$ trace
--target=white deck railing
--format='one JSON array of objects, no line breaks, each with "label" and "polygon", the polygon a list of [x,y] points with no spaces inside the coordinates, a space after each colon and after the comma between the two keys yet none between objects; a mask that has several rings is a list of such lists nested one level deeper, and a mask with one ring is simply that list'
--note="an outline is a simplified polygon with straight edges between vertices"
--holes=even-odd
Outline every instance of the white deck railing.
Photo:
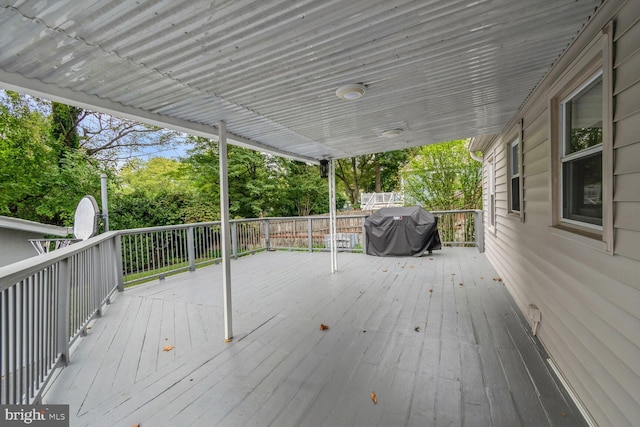
[{"label": "white deck railing", "polygon": [[102,307],[121,282],[120,238],[117,233],[111,232],[57,251],[38,256],[0,268],[0,386],[0,404],[26,404],[39,402],[42,392],[55,368],[69,362],[69,346],[84,332],[89,321],[100,314]]},{"label": "white deck railing", "polygon": [[[70,345],[86,331],[88,322],[101,315],[101,308],[109,302],[113,293],[127,286],[217,262],[220,258],[220,222],[211,222],[108,232],[79,243],[0,268],[0,404],[31,404],[40,402],[42,393],[56,368],[68,363]],[[259,251],[284,250],[328,251],[329,218],[318,217],[264,218],[231,221],[232,256],[237,257]],[[477,246],[482,252],[482,211],[434,211],[439,218],[439,230],[443,245]],[[337,217],[337,246],[340,251],[361,252],[366,243],[363,215]]]}]

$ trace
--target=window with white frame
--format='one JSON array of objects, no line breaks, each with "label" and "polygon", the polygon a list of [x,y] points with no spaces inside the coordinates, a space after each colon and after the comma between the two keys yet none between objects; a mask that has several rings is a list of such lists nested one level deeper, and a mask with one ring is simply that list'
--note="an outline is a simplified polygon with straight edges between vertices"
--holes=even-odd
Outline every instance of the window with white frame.
[{"label": "window with white frame", "polygon": [[603,97],[602,72],[598,72],[574,92],[561,101],[561,195],[561,221],[591,228],[601,229],[603,214],[603,162],[602,158],[603,142]]},{"label": "window with white frame", "polygon": [[520,212],[520,146],[520,142],[518,138],[509,144],[509,168],[510,192],[510,211],[515,212]]}]

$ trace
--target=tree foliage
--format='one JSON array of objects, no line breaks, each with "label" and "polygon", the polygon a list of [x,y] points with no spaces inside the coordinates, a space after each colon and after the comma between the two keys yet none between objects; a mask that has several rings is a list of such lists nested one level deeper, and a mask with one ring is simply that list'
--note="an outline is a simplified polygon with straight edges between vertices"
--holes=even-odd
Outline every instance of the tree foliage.
[{"label": "tree foliage", "polygon": [[481,207],[481,185],[482,173],[481,164],[473,160],[469,155],[467,140],[457,140],[448,142],[424,146],[418,149],[417,153],[409,162],[403,173],[405,196],[431,210],[462,209],[477,209]]},{"label": "tree foliage", "polygon": [[99,195],[100,185],[100,172],[98,166],[85,156],[82,150],[76,149],[54,138],[55,135],[62,136],[53,131],[52,120],[47,105],[39,100],[12,92],[6,90],[3,94],[0,104],[0,162],[2,166],[0,170],[0,214],[58,225],[71,225],[76,205],[85,194]]}]

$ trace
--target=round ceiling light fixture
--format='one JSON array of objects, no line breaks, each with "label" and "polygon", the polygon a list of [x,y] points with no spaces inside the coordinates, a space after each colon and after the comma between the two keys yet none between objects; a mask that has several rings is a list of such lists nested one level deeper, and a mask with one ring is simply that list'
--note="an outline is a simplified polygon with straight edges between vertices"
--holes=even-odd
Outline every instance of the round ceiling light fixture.
[{"label": "round ceiling light fixture", "polygon": [[344,100],[353,100],[361,98],[365,92],[365,86],[361,84],[350,84],[339,87],[336,91],[336,95],[340,98]]},{"label": "round ceiling light fixture", "polygon": [[402,129],[390,129],[382,132],[381,136],[385,138],[394,138],[398,137],[402,133]]}]

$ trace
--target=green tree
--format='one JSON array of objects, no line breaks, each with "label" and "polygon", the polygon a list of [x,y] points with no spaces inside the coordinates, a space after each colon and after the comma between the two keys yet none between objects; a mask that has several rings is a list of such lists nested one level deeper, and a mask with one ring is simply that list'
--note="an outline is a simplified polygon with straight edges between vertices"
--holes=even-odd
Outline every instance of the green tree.
[{"label": "green tree", "polygon": [[3,91],[0,96],[0,161],[2,165],[0,169],[0,214],[58,225],[72,225],[74,211],[79,200],[86,194],[99,195],[100,185],[99,170],[95,163],[90,162],[83,152],[72,147],[64,147],[53,139],[50,110],[47,102],[10,91]]},{"label": "green tree", "polygon": [[195,193],[195,188],[191,186],[189,178],[185,173],[183,164],[178,160],[161,157],[152,157],[145,161],[139,158],[135,158],[128,160],[120,170],[119,173],[123,192],[132,192],[136,190],[142,191],[152,196],[163,192],[182,192]]},{"label": "green tree", "polygon": [[410,161],[402,173],[404,181],[404,191],[406,196],[430,210],[465,209],[479,209],[481,205],[481,181],[482,175],[481,164],[471,159],[468,150],[468,144],[466,140],[457,140],[444,143],[434,144],[421,147]]},{"label": "green tree", "polygon": [[[228,145],[228,168],[230,211],[231,217],[250,218],[273,214],[273,200],[277,187],[277,181],[273,179],[276,166],[273,157],[249,149]],[[207,140],[203,138],[192,138],[194,149],[189,151],[189,156],[185,160],[189,174],[201,198],[219,201],[219,159],[217,142]]]},{"label": "green tree", "polygon": [[53,141],[59,144],[61,153],[65,148],[75,150],[80,149],[80,139],[77,130],[81,109],[79,108],[55,102],[51,102],[51,134]]},{"label": "green tree", "polygon": [[327,213],[329,209],[328,183],[326,179],[321,178],[318,167],[301,162],[282,158],[277,160],[278,169],[274,170],[272,179],[277,181],[277,188],[272,207],[274,216],[304,216]]},{"label": "green tree", "polygon": [[39,194],[39,174],[49,172],[49,164],[54,157],[52,150],[47,144],[48,134],[48,123],[46,117],[38,111],[33,111],[29,106],[28,100],[14,92],[4,92],[0,106],[0,183],[0,215],[19,216],[24,211],[30,211],[25,219],[37,219],[35,213],[35,207],[32,207],[34,200]]}]

